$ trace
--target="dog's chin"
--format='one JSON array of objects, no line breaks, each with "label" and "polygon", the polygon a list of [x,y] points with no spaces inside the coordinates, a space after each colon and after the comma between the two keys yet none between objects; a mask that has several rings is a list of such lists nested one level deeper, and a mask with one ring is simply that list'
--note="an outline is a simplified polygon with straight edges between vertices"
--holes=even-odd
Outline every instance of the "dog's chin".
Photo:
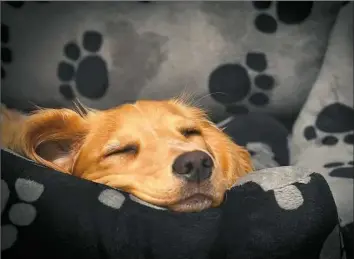
[{"label": "dog's chin", "polygon": [[199,212],[208,208],[213,207],[218,203],[218,197],[216,194],[214,187],[210,181],[206,181],[199,183],[190,183],[184,184],[180,191],[179,199],[172,203],[168,207],[169,210],[180,212]]},{"label": "dog's chin", "polygon": [[167,207],[171,210],[178,212],[198,212],[207,209],[211,207],[213,203],[213,199],[209,196],[208,196],[201,194],[196,194],[189,197],[182,199],[176,203]]},{"label": "dog's chin", "polygon": [[166,193],[162,193],[158,195],[151,196],[144,193],[131,193],[140,200],[155,206],[177,212],[199,212],[209,208],[218,206],[223,200],[210,181],[206,181],[201,183],[188,183],[181,186],[178,192],[174,193],[174,195],[167,195]]}]

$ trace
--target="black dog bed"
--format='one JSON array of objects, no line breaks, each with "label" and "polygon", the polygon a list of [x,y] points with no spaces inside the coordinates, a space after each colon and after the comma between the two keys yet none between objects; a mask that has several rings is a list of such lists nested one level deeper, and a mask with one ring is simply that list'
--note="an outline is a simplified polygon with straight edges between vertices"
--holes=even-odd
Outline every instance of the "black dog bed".
[{"label": "black dog bed", "polygon": [[126,193],[98,184],[50,170],[9,152],[2,150],[1,155],[2,169],[2,258],[17,258],[76,259],[80,258],[91,259],[106,258],[129,259],[227,259],[278,258],[317,259],[327,250],[336,256],[331,258],[341,258],[340,236],[335,231],[338,224],[336,207],[327,184],[321,175],[292,167],[281,167],[257,171],[248,175],[227,193],[225,202],[218,208],[209,209],[199,213],[176,213],[144,203]]}]

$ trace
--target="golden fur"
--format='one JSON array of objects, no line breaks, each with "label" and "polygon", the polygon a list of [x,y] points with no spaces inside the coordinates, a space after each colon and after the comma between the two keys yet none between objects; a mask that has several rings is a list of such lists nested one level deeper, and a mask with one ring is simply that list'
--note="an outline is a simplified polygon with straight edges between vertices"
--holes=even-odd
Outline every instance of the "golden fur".
[{"label": "golden fur", "polygon": [[[42,109],[26,117],[17,112],[1,106],[1,136],[3,145],[39,163],[62,172],[124,190],[147,202],[177,211],[199,211],[209,207],[217,206],[222,202],[226,190],[236,183],[238,178],[253,170],[249,153],[243,148],[234,143],[229,137],[209,121],[204,111],[176,99],[160,101],[150,101],[144,100],[103,111],[87,110],[87,114],[84,115],[69,109]],[[214,163],[213,171],[209,180],[198,183],[188,183],[173,175],[171,166],[176,158],[183,153],[196,150],[202,151],[210,155]],[[181,134],[182,129],[198,129],[200,134],[188,136]],[[193,202],[187,202],[189,197],[199,197]]]}]

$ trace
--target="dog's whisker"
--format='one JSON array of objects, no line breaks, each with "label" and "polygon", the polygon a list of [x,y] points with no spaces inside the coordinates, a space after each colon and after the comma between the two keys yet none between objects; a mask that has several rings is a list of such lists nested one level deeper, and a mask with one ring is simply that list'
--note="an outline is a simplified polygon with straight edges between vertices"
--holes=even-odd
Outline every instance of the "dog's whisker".
[{"label": "dog's whisker", "polygon": [[[193,100],[193,105],[199,108],[201,108],[204,106],[201,103],[201,101],[208,97],[213,96],[217,94],[227,95],[226,93],[222,92],[212,92],[214,93],[209,93],[201,96],[198,98]],[[206,109],[208,108],[203,108]]]},{"label": "dog's whisker", "polygon": [[74,107],[75,105],[76,110],[81,117],[83,117],[87,116],[89,112],[93,111],[94,110],[86,106],[77,98],[76,97],[73,101]]},{"label": "dog's whisker", "polygon": [[174,102],[177,104],[179,104],[189,106],[194,106],[193,100],[195,95],[196,94],[191,92],[184,89],[177,97],[173,98]]}]

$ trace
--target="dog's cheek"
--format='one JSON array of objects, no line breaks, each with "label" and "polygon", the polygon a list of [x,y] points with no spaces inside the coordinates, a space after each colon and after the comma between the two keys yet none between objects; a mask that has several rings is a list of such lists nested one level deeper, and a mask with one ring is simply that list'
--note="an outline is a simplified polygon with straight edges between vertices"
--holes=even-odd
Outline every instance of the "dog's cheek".
[{"label": "dog's cheek", "polygon": [[235,155],[235,167],[236,167],[234,171],[236,175],[236,178],[242,177],[252,171],[253,171],[252,160],[251,162],[251,157],[248,151],[244,148],[235,144],[235,151],[233,152]]},{"label": "dog's cheek", "polygon": [[242,161],[244,173],[243,175],[247,174],[252,171],[254,170],[254,169],[250,153],[249,154],[248,150],[242,147],[242,153],[241,151],[242,157],[241,159]]},{"label": "dog's cheek", "polygon": [[215,184],[217,184],[221,186],[221,187],[225,186],[229,182],[232,177],[232,170],[234,163],[232,160],[230,153],[227,150],[227,145],[223,145],[221,141],[219,142],[215,142],[207,143],[207,147],[208,151],[213,157],[216,164],[215,167],[215,171],[216,173],[214,177],[215,181]]},{"label": "dog's cheek", "polygon": [[207,150],[214,159],[218,168],[218,171],[224,172],[228,171],[229,158],[228,157],[227,143],[221,135],[220,137],[220,133],[216,132],[207,132],[210,134],[205,134],[204,137],[204,142]]}]

